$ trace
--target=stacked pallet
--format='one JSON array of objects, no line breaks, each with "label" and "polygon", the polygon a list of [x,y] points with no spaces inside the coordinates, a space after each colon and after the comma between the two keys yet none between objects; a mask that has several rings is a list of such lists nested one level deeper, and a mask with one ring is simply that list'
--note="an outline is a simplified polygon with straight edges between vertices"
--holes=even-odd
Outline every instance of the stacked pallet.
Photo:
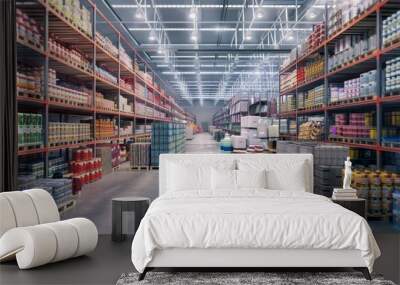
[{"label": "stacked pallet", "polygon": [[342,180],[342,175],[341,171],[343,168],[344,162],[349,155],[349,148],[344,146],[340,146],[324,144],[320,144],[307,142],[279,141],[277,143],[277,153],[308,153],[313,154],[314,160],[314,193],[330,197],[332,196],[333,188],[341,186]]},{"label": "stacked pallet", "polygon": [[149,143],[132,143],[131,145],[130,143],[129,155],[129,159],[131,168],[141,169],[142,168],[148,168],[150,165],[150,150],[151,144]]},{"label": "stacked pallet", "polygon": [[73,200],[72,183],[72,179],[59,179],[43,178],[37,179],[33,176],[19,176],[18,179],[20,183],[18,183],[18,190],[24,190],[28,189],[37,188],[45,190],[50,193],[58,206],[61,206]]},{"label": "stacked pallet", "polygon": [[165,153],[180,153],[184,152],[184,147],[186,139],[185,136],[185,124],[179,123],[170,123],[158,122],[152,124],[151,152],[151,165],[154,167],[158,167],[159,163],[159,155]]}]

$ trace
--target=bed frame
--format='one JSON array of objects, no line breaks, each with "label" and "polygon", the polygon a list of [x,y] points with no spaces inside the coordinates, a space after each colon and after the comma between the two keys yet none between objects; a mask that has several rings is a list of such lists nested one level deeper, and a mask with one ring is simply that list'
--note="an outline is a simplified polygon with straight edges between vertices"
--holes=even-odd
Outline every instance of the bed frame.
[{"label": "bed frame", "polygon": [[[139,276],[139,280],[143,280],[147,272],[154,269],[183,269],[188,270],[200,268],[207,271],[217,271],[217,269],[229,269],[229,271],[265,271],[265,269],[273,269],[284,268],[288,271],[299,268],[314,271],[318,269],[324,268],[332,270],[339,268],[352,268],[362,272],[367,281],[372,279],[359,250],[302,249],[268,249],[222,248],[217,249],[211,248],[204,249],[184,248],[171,248],[169,249],[156,250],[152,259],[143,272]],[[168,164],[171,161],[191,160],[195,159],[210,160],[217,160],[222,158],[234,160],[238,158],[238,155],[222,154],[164,154],[160,156],[159,179],[159,193],[160,195],[166,192],[166,187]],[[265,156],[270,156],[276,159],[280,156],[291,159],[305,162],[307,181],[306,191],[313,193],[313,156],[309,154],[265,154]],[[254,159],[254,154],[240,154],[241,158],[249,157]]]},{"label": "bed frame", "polygon": [[264,271],[274,269],[283,269],[287,271],[298,269],[313,271],[322,269],[333,270],[339,268],[353,268],[354,270],[361,271],[367,280],[372,279],[359,250],[337,250],[315,249],[238,249],[234,248],[220,249],[214,249],[172,248],[170,249],[156,250],[152,260],[145,269],[139,276],[139,280],[143,280],[147,272],[156,269],[182,269],[182,271],[217,271],[222,269],[224,271],[237,271],[241,272],[250,271]]}]

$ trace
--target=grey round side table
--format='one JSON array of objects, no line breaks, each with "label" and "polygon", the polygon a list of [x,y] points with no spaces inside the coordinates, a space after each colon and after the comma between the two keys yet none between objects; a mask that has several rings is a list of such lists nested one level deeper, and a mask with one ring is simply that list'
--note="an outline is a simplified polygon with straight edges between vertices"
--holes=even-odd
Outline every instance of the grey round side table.
[{"label": "grey round side table", "polygon": [[123,225],[122,227],[123,221],[123,212],[134,212],[135,222],[135,233],[138,228],[142,218],[143,218],[150,204],[150,198],[142,197],[119,197],[112,199],[112,241],[121,241],[125,240],[126,236],[122,231]]}]

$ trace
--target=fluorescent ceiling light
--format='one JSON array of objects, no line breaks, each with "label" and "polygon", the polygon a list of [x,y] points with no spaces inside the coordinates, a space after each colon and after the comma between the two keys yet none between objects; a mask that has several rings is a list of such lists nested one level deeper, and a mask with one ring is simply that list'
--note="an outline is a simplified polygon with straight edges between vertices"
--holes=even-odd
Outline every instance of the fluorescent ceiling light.
[{"label": "fluorescent ceiling light", "polygon": [[197,15],[196,10],[197,9],[193,6],[192,6],[189,13],[189,18],[194,19],[195,19]]},{"label": "fluorescent ceiling light", "polygon": [[156,39],[156,35],[154,30],[151,30],[149,36],[149,40],[151,41],[155,41]]},{"label": "fluorescent ceiling light", "polygon": [[198,40],[198,33],[195,31],[194,31],[191,36],[191,40],[195,42],[199,41]]},{"label": "fluorescent ceiling light", "polygon": [[252,35],[250,31],[248,30],[244,32],[244,36],[245,40],[249,41],[250,40],[252,39]]},{"label": "fluorescent ceiling light", "polygon": [[160,46],[157,51],[158,54],[163,54],[164,53],[164,49]]},{"label": "fluorescent ceiling light", "polygon": [[264,17],[264,13],[262,9],[263,8],[258,8],[257,10],[256,8],[256,13],[255,13],[257,18],[260,19]]},{"label": "fluorescent ceiling light", "polygon": [[143,19],[144,17],[143,11],[139,8],[138,8],[135,13],[135,17],[138,19]]}]

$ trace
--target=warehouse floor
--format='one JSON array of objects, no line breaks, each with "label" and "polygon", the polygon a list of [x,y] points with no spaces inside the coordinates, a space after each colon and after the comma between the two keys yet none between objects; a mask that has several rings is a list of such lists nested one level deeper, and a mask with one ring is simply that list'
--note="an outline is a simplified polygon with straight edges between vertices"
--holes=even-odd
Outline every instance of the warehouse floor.
[{"label": "warehouse floor", "polygon": [[[111,234],[111,201],[113,197],[134,196],[142,196],[151,198],[152,200],[158,196],[158,170],[144,171],[130,171],[128,162],[120,167],[120,170],[106,176],[102,179],[94,183],[85,186],[74,208],[62,215],[63,220],[74,217],[85,217],[93,221],[98,228],[100,234]],[[208,133],[203,133],[194,136],[193,140],[186,141],[186,153],[214,153],[218,152],[218,145]]]},{"label": "warehouse floor", "polygon": [[[90,219],[97,225],[100,235],[97,249],[89,255],[29,270],[19,270],[14,261],[0,265],[0,284],[114,284],[122,273],[135,271],[130,260],[130,252],[131,238],[119,243],[111,242],[111,201],[112,197],[131,196],[145,196],[153,199],[157,197],[158,189],[158,171],[129,171],[129,165],[125,164],[117,172],[107,175],[99,181],[85,187],[74,208],[62,216],[63,219],[75,217],[86,217]],[[385,224],[376,223],[372,226],[375,237],[382,251],[382,257],[376,261],[376,271],[382,274],[387,278],[398,282],[398,272],[392,268],[399,268],[399,262],[396,258],[395,249],[400,250],[400,235]],[[186,148],[186,153],[218,153],[218,145],[207,132],[195,136],[193,140],[187,141]]]}]

